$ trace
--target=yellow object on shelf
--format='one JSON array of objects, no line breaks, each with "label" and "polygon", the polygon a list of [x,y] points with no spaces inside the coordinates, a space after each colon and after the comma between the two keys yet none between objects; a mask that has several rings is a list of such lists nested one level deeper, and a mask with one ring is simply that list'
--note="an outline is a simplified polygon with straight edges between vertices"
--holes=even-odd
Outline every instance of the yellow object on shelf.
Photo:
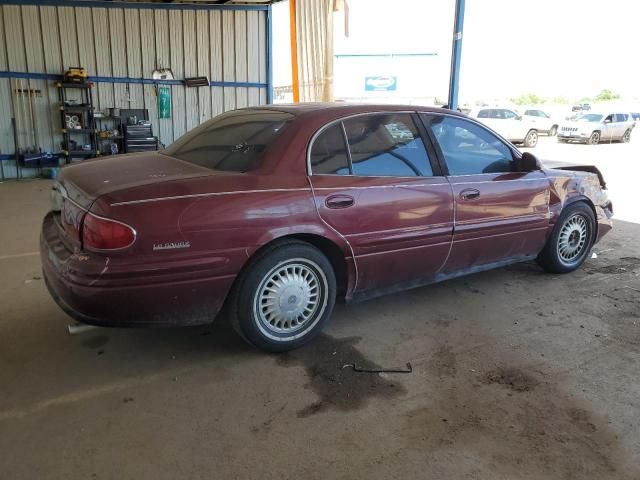
[{"label": "yellow object on shelf", "polygon": [[88,74],[84,68],[80,67],[71,67],[64,72],[64,80],[67,82],[83,82],[87,80]]}]

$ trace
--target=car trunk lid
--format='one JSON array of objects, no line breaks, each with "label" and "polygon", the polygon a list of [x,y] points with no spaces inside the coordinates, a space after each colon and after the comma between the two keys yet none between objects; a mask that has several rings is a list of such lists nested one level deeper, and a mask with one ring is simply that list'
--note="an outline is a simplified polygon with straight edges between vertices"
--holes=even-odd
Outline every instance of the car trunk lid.
[{"label": "car trunk lid", "polygon": [[66,193],[67,198],[84,208],[89,209],[94,200],[102,195],[120,190],[168,181],[216,174],[212,170],[155,152],[151,153],[145,152],[97,159],[66,167],[62,171],[59,181]]},{"label": "car trunk lid", "polygon": [[84,216],[96,199],[103,195],[121,190],[182,179],[212,175],[214,171],[154,152],[124,155],[88,161],[63,168],[59,178],[53,188],[51,195],[51,210],[56,213],[56,219],[61,237],[70,251],[78,251],[81,246],[81,230]]}]

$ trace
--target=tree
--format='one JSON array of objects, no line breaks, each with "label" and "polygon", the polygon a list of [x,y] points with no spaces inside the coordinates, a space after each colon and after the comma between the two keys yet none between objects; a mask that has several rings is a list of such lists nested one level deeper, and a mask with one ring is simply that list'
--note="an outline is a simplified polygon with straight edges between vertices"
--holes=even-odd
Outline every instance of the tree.
[{"label": "tree", "polygon": [[604,89],[596,96],[595,100],[598,101],[607,101],[616,100],[620,98],[620,95],[615,93],[612,91],[608,89]]},{"label": "tree", "polygon": [[547,100],[535,94],[530,93],[528,94],[524,94],[517,97],[511,98],[512,102],[518,105],[536,105],[544,103]]}]

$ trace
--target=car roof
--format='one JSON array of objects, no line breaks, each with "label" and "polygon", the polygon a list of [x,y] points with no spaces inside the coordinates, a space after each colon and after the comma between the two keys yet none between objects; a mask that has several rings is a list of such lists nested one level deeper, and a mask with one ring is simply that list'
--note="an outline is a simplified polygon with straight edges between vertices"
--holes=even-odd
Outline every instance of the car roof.
[{"label": "car roof", "polygon": [[457,115],[464,117],[465,115],[459,112],[442,108],[413,105],[379,104],[361,104],[341,102],[311,102],[307,103],[287,104],[276,104],[254,107],[249,107],[254,110],[268,110],[284,112],[297,116],[314,116],[314,114],[324,115],[333,113],[340,116],[349,115],[353,115],[361,113],[389,112],[408,111],[412,112],[417,111],[431,113],[443,113]]}]

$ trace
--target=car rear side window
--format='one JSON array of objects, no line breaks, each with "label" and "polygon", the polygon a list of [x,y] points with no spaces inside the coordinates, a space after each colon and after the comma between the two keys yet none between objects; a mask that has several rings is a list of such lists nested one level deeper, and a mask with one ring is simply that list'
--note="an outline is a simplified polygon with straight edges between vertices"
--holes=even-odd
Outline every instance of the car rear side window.
[{"label": "car rear side window", "polygon": [[461,118],[445,116],[425,116],[425,122],[434,134],[446,162],[450,175],[465,175],[513,172],[515,167],[512,153],[509,147],[489,131],[479,125]]},{"label": "car rear side window", "polygon": [[346,133],[352,164],[352,171],[354,175],[367,176],[397,176],[401,177],[422,176],[433,176],[433,172],[427,151],[411,114],[405,113],[396,114],[371,114],[348,119],[343,122]]},{"label": "car rear side window", "polygon": [[617,122],[625,122],[628,120],[628,116],[627,114],[617,113],[616,115],[615,113],[616,121]]},{"label": "car rear side window", "polygon": [[215,170],[239,172],[251,171],[259,166],[264,152],[267,148],[293,118],[292,114],[266,109],[249,109],[235,111],[220,115],[202,124],[180,138],[162,152],[175,158]]},{"label": "car rear side window", "polygon": [[346,175],[350,174],[349,162],[342,129],[341,123],[337,123],[323,131],[315,140],[312,146],[310,157],[311,166],[313,174],[325,174]]},{"label": "car rear side window", "polygon": [[478,113],[477,117],[480,118],[490,118],[490,110],[480,110]]}]

